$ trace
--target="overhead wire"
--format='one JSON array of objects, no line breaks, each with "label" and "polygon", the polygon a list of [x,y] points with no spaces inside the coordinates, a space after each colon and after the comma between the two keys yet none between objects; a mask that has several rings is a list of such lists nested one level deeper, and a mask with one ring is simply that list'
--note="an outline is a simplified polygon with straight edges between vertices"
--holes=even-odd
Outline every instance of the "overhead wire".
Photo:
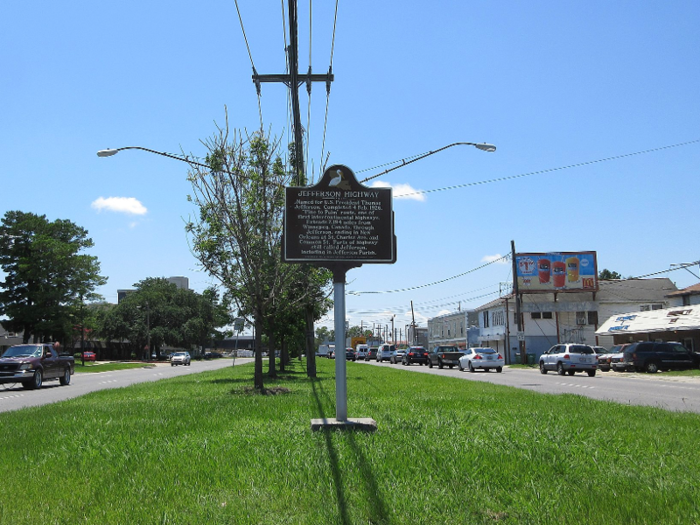
[{"label": "overhead wire", "polygon": [[[242,32],[251,64],[253,71],[254,75],[257,75],[257,72],[254,63],[250,47],[245,30],[240,9],[238,4],[238,0],[234,0]],[[259,85],[256,85],[257,89],[258,107],[259,111],[260,125],[260,129],[262,133],[264,127],[263,122],[263,118],[261,100],[261,93]]]},{"label": "overhead wire", "polygon": [[352,295],[379,294],[399,293],[433,286],[444,283],[469,274],[484,268],[502,260],[506,260],[511,257],[510,253],[505,255],[462,273],[443,279],[421,285],[398,289],[382,291],[348,291],[347,294]]},{"label": "overhead wire", "polygon": [[[330,80],[326,84],[326,102],[322,140],[322,145],[321,156],[319,160],[320,176],[326,168],[326,161],[324,160],[327,129],[329,108],[330,88]],[[332,74],[335,42],[337,23],[338,6],[339,0],[336,1],[332,37],[328,76]]]},{"label": "overhead wire", "polygon": [[[310,172],[308,168],[309,156],[310,132],[311,118],[311,81],[310,78],[307,82],[308,103],[307,106],[307,124],[305,132],[306,138],[306,144],[304,156],[305,156],[305,160],[304,164],[306,173]],[[312,14],[313,10],[312,5],[312,0],[309,0],[309,58],[308,75],[311,76],[312,72],[312,21],[313,23]]]}]

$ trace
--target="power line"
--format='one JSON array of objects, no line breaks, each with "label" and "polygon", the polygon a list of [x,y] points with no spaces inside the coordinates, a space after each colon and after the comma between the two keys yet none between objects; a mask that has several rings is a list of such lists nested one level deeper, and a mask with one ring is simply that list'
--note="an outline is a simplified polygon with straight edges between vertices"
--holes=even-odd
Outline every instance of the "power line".
[{"label": "power line", "polygon": [[417,195],[457,189],[516,179],[536,175],[548,173],[600,163],[616,160],[628,157],[651,153],[673,148],[699,143],[700,139],[696,139],[690,141],[649,149],[636,152],[618,155],[590,161],[586,161],[559,167],[541,170],[515,175],[456,185],[430,190],[419,190],[409,193],[394,195],[395,198],[402,198]]},{"label": "power line", "polygon": [[[321,156],[319,160],[319,166],[322,173],[325,169],[326,163],[324,160],[327,129],[329,107],[330,87],[330,82],[326,82],[326,102],[323,131]],[[332,73],[334,52],[337,22],[338,6],[339,0],[336,0],[333,28],[331,47],[329,66],[329,72],[328,70],[329,77]]]},{"label": "power line", "polygon": [[469,274],[502,260],[506,260],[510,258],[510,254],[506,254],[506,255],[488,262],[480,266],[457,275],[453,276],[434,282],[407,288],[383,291],[347,291],[348,295],[380,294],[396,293],[410,291],[428,287],[443,283]]},{"label": "power line", "polygon": [[[254,63],[249,43],[245,31],[243,22],[242,17],[238,3],[238,0],[235,0],[235,3],[242,32],[251,64],[253,71],[253,75],[256,76],[257,72]],[[260,122],[260,126],[261,132],[263,129],[263,121],[261,101],[261,96],[260,87],[259,83],[256,85],[257,91],[258,105]]]}]

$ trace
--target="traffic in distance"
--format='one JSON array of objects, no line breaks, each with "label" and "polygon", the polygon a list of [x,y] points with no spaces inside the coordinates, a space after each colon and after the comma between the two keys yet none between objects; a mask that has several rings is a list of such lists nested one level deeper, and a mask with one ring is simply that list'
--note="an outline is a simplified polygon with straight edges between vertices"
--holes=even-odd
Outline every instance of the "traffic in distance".
[{"label": "traffic in distance", "polygon": [[[565,343],[555,345],[541,355],[538,363],[541,374],[556,372],[559,376],[568,375],[572,376],[578,372],[584,372],[590,377],[594,377],[598,371],[635,372],[655,373],[659,371],[680,370],[700,368],[700,353],[691,351],[678,342],[639,342],[616,345],[609,349],[601,346],[592,346],[583,344]],[[489,347],[473,347],[462,349],[456,346],[437,346],[429,350],[421,346],[400,347],[394,344],[385,343],[377,346],[359,344],[354,348],[348,347],[345,351],[346,360],[385,362],[407,366],[412,364],[425,365],[431,368],[435,366],[441,369],[445,367],[473,372],[477,370],[502,372],[505,363],[503,354]],[[335,351],[329,350],[316,356],[335,359]]]}]

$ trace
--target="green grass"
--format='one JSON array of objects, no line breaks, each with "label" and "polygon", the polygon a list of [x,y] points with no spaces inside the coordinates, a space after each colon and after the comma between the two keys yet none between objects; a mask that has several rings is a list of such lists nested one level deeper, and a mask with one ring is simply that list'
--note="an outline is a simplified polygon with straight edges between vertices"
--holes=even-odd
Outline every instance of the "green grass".
[{"label": "green grass", "polygon": [[80,362],[76,362],[74,368],[76,373],[87,373],[104,372],[129,369],[151,367],[155,366],[144,363],[126,363],[112,362],[104,363],[94,362],[90,363],[86,362],[83,366]]},{"label": "green grass", "polygon": [[319,380],[307,380],[300,364],[267,386],[281,388],[275,396],[250,394],[253,367],[244,365],[115,390],[107,390],[47,406],[0,414],[3,442],[0,467],[3,474],[0,524],[66,523],[125,524],[567,524],[641,524],[700,523],[700,445],[700,415],[668,412],[656,408],[623,406],[572,395],[548,396],[513,388],[348,362],[348,416],[374,418],[379,426],[377,432],[310,431],[310,419],[335,416],[334,361],[318,360]]}]

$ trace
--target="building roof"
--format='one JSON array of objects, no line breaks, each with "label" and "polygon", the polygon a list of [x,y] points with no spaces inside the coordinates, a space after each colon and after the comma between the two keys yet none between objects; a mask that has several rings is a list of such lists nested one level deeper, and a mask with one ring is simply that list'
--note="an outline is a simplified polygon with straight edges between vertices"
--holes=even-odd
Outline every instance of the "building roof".
[{"label": "building roof", "polygon": [[677,291],[672,292],[666,295],[666,297],[675,297],[687,295],[700,295],[700,283],[693,285]]},{"label": "building roof", "polygon": [[619,335],[627,333],[647,333],[671,331],[694,330],[700,329],[700,305],[683,306],[664,309],[613,315],[596,331],[596,335]]},{"label": "building roof", "polygon": [[649,302],[660,301],[670,293],[677,291],[675,284],[668,278],[641,279],[605,280],[599,280],[599,291],[595,298],[600,302]]}]

